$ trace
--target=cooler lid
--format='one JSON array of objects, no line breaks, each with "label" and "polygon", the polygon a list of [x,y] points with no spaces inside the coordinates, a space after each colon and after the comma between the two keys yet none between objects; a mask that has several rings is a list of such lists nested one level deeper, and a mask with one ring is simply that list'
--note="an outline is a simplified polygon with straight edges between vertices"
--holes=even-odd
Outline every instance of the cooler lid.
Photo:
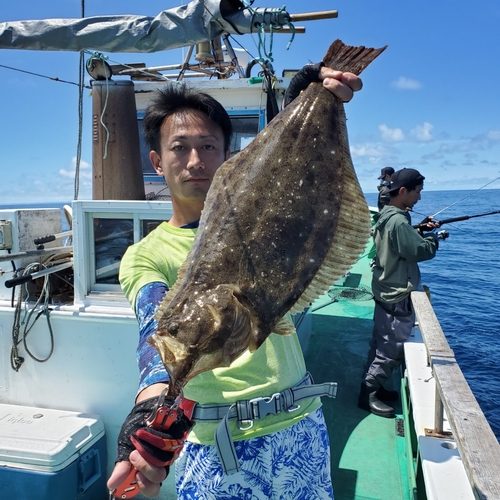
[{"label": "cooler lid", "polygon": [[0,465],[24,468],[41,468],[45,470],[57,470],[61,469],[70,463],[80,454],[92,446],[98,439],[104,435],[104,425],[100,415],[41,408],[4,404],[0,404]]}]

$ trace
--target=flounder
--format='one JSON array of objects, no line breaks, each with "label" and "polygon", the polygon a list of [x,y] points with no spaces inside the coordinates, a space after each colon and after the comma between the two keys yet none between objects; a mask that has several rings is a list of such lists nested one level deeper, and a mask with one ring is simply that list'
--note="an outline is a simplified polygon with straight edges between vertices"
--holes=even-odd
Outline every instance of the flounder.
[{"label": "flounder", "polygon": [[[177,396],[189,379],[204,371],[228,365],[247,349],[254,351],[272,334],[291,334],[295,329],[285,315],[303,310],[349,269],[364,250],[370,233],[370,214],[355,172],[349,150],[344,104],[320,83],[313,83],[263,129],[252,143],[218,169],[208,193],[195,239],[186,260],[179,270],[178,279],[157,310],[158,330],[148,341],[158,350],[171,379],[168,396]],[[338,39],[329,48],[323,62],[327,67],[358,74],[385,49],[346,46]]]}]

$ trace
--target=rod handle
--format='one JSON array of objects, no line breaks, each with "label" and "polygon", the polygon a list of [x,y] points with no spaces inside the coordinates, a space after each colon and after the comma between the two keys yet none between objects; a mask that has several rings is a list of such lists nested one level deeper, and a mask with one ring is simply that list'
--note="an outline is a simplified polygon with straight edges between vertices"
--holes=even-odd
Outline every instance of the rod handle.
[{"label": "rod handle", "polygon": [[53,241],[55,241],[56,238],[55,235],[49,235],[34,239],[34,244],[38,245],[40,244],[47,243]]},{"label": "rod handle", "polygon": [[34,239],[34,244],[37,244],[36,245],[54,241],[57,239],[61,239],[67,237],[72,236],[73,232],[72,230],[71,230],[63,232],[44,236]]},{"label": "rod handle", "polygon": [[12,288],[18,285],[26,283],[31,281],[33,277],[29,274],[8,280],[5,281],[5,287],[8,288]]}]

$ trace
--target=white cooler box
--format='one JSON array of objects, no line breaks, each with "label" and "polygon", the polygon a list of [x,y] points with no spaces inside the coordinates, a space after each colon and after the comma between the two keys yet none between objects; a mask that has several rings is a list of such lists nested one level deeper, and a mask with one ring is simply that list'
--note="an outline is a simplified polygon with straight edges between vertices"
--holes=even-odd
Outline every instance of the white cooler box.
[{"label": "white cooler box", "polygon": [[100,500],[107,499],[106,476],[107,453],[104,426],[100,415],[4,404],[0,404],[0,500]]}]

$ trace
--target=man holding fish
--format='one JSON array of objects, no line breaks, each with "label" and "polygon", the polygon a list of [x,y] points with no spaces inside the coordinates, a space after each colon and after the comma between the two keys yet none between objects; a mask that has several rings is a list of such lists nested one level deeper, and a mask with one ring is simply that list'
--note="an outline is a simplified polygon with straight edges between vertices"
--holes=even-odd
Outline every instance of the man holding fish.
[{"label": "man holding fish", "polygon": [[[226,475],[214,445],[214,432],[219,423],[195,419],[196,427],[186,421],[179,423],[181,430],[171,428],[168,433],[147,429],[145,419],[155,407],[162,392],[168,385],[169,377],[157,352],[146,341],[156,330],[155,310],[177,278],[177,273],[192,244],[208,190],[216,171],[229,156],[230,120],[222,106],[210,97],[182,87],[173,85],[157,95],[147,112],[144,121],[146,139],[151,148],[150,159],[157,173],[165,178],[171,193],[174,215],[139,243],[129,248],[122,261],[119,280],[138,317],[140,332],[138,359],[141,380],[135,406],[125,422],[119,437],[117,463],[108,483],[111,492],[118,487],[133,469],[141,493],[149,497],[157,496],[171,464],[176,457],[176,482],[179,498],[294,498],[311,497],[329,499],[334,497],[331,483],[328,435],[318,394],[261,419],[248,421],[246,426],[230,422],[238,463],[237,470]],[[277,394],[299,387],[310,386],[301,349],[296,335],[270,335],[255,352],[246,351],[230,365],[198,374],[184,387],[184,397],[200,403],[226,403],[272,399]],[[318,65],[311,76],[311,67],[307,69],[309,81],[322,81],[324,87],[346,103],[362,86],[360,78],[353,73],[336,71]],[[177,459],[185,438],[184,449]]]}]

